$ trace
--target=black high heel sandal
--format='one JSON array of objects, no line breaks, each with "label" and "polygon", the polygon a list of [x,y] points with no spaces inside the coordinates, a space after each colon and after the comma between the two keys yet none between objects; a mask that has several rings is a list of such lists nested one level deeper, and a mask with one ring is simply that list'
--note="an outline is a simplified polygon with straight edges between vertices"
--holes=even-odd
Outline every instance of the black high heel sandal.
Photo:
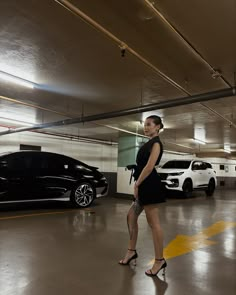
[{"label": "black high heel sandal", "polygon": [[136,250],[130,249],[127,250],[132,251],[136,253],[128,259],[127,262],[124,262],[124,259],[120,261],[119,262],[120,265],[129,265],[129,264],[133,259],[134,261],[134,265],[136,265],[136,259],[138,258],[138,254],[137,254]]},{"label": "black high heel sandal", "polygon": [[[162,259],[155,259],[155,261],[164,261],[163,265],[161,266],[159,270],[155,273],[152,273],[151,269],[150,269],[146,271],[145,270],[145,274],[148,276],[152,276],[153,277],[157,275],[162,268],[163,270],[163,271],[162,275],[165,276],[165,273],[167,265],[166,261],[163,257]],[[150,272],[147,272],[148,271]]]}]

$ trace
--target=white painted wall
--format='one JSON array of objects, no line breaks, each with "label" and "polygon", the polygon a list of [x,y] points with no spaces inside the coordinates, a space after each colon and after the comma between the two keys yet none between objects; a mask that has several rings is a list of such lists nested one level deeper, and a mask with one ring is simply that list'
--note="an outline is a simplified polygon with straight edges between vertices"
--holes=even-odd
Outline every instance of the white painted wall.
[{"label": "white painted wall", "polygon": [[[224,158],[216,158],[212,157],[206,158],[196,158],[196,156],[194,155],[176,155],[168,153],[164,153],[161,161],[160,165],[162,165],[166,162],[170,160],[177,159],[198,159],[211,163],[213,168],[216,172],[216,176],[219,177],[236,177],[236,169],[235,171],[236,164],[236,160],[231,160]],[[224,170],[220,170],[220,165],[224,165],[225,167],[225,169]]]},{"label": "white painted wall", "polygon": [[[132,171],[125,170],[125,167],[118,167],[117,170],[117,191],[118,193],[127,194],[133,194],[133,188],[134,184],[133,179],[131,185],[129,183],[131,172]],[[162,165],[166,162],[170,160],[179,159],[190,159],[195,158],[195,155],[179,155],[173,154],[166,152],[164,152],[163,155],[160,165]]]},{"label": "white painted wall", "polygon": [[134,183],[132,178],[132,181],[130,185],[129,183],[130,177],[131,173],[132,172],[128,170],[126,171],[124,167],[118,167],[117,170],[117,191],[118,193],[127,194],[133,194],[133,189]]},{"label": "white painted wall", "polygon": [[[232,160],[221,158],[208,158],[207,160],[211,163],[213,167],[216,172],[216,175],[219,177],[236,177],[236,160]],[[220,165],[223,164],[225,169],[224,170],[220,170]]]},{"label": "white painted wall", "polygon": [[117,172],[117,157],[118,151],[117,146],[113,146],[101,144],[87,143],[79,142],[40,134],[36,134],[28,132],[21,132],[23,133],[18,133],[6,135],[0,137],[0,153],[10,151],[15,151],[19,150],[19,144],[34,145],[41,146],[43,151],[53,152],[63,154],[74,158],[86,163],[87,164],[98,167],[101,172]]},{"label": "white painted wall", "polygon": [[[42,146],[42,150],[45,151],[54,152],[67,155],[82,161],[88,164],[98,167],[101,172],[117,172],[117,193],[132,194],[133,192],[133,182],[129,186],[130,171],[125,171],[125,167],[117,167],[118,146],[111,146],[100,144],[85,143],[81,142],[71,141],[67,139],[61,139],[51,136],[47,136],[40,134],[36,134],[28,132],[23,132],[21,133],[11,134],[0,137],[0,153],[10,151],[15,151],[19,150],[19,145],[21,144]],[[235,169],[236,165],[236,160],[231,160],[220,158],[203,158],[203,160],[210,162],[215,170],[218,177],[236,177],[236,173]],[[163,165],[166,161],[176,159],[189,159],[196,158],[195,155],[178,155],[164,152],[160,165]],[[224,171],[220,169],[220,164],[223,164],[228,167],[228,173],[226,168]]]}]

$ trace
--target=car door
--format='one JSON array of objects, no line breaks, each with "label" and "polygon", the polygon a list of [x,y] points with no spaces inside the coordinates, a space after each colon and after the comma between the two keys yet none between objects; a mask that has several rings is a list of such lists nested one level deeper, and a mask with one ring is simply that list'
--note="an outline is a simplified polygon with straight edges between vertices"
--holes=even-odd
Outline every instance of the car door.
[{"label": "car door", "polygon": [[204,175],[202,169],[203,162],[201,161],[194,161],[192,164],[192,176],[193,184],[193,188],[197,188],[201,187],[204,181]]},{"label": "car door", "polygon": [[62,196],[72,187],[75,182],[75,179],[71,168],[72,164],[69,158],[59,155],[51,153],[40,153],[34,159],[34,170],[36,171],[35,180],[35,194],[39,199],[48,198],[57,198]]},{"label": "car door", "polygon": [[30,180],[32,180],[31,174],[29,169],[30,165],[30,159],[22,152],[14,153],[5,157],[1,164],[1,193],[3,193],[5,197],[4,198],[5,201],[18,200],[26,200],[30,198]]},{"label": "car door", "polygon": [[203,162],[202,168],[203,178],[203,184],[204,186],[208,186],[209,181],[212,176],[211,169],[210,171],[211,167],[210,169],[211,165],[209,163]]},{"label": "car door", "polygon": [[0,160],[0,201],[5,201],[7,199],[7,195],[9,187],[9,183],[7,177],[7,164],[6,157],[1,157]]},{"label": "car door", "polygon": [[199,182],[198,186],[200,187],[204,187],[206,186],[208,182],[207,167],[204,163],[205,162],[201,162],[199,169],[200,174],[199,181]]}]

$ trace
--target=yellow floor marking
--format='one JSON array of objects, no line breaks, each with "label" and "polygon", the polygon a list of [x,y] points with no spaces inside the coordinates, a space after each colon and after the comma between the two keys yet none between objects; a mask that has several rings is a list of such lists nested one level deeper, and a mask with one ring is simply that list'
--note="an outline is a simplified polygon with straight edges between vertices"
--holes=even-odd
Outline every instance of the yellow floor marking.
[{"label": "yellow floor marking", "polygon": [[[208,240],[208,238],[221,233],[226,230],[233,227],[236,227],[236,222],[232,222],[220,221],[218,222],[217,222],[211,226],[203,230],[197,234],[193,236],[179,235],[166,246],[164,250],[164,255],[165,259],[170,259],[174,257],[186,254],[199,249],[202,248],[212,245],[216,244],[218,242]],[[153,260],[148,264],[153,264],[154,262],[154,258]]]},{"label": "yellow floor marking", "polygon": [[62,211],[54,212],[38,213],[22,215],[12,216],[0,217],[0,220],[4,220],[13,219],[29,217],[38,216],[48,215],[61,214],[65,214],[65,213],[77,211],[77,212],[82,210],[84,209],[73,209],[75,210]]}]

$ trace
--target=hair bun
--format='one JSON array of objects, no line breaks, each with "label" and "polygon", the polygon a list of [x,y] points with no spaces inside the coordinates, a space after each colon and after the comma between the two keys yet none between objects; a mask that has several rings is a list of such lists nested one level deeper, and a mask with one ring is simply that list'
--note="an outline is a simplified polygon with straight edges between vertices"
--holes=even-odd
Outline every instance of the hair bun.
[{"label": "hair bun", "polygon": [[162,120],[159,116],[155,115],[150,115],[152,116],[147,117],[147,119],[152,119],[153,121],[156,125],[160,125],[160,129],[163,129],[164,127],[163,122],[162,124]]}]

